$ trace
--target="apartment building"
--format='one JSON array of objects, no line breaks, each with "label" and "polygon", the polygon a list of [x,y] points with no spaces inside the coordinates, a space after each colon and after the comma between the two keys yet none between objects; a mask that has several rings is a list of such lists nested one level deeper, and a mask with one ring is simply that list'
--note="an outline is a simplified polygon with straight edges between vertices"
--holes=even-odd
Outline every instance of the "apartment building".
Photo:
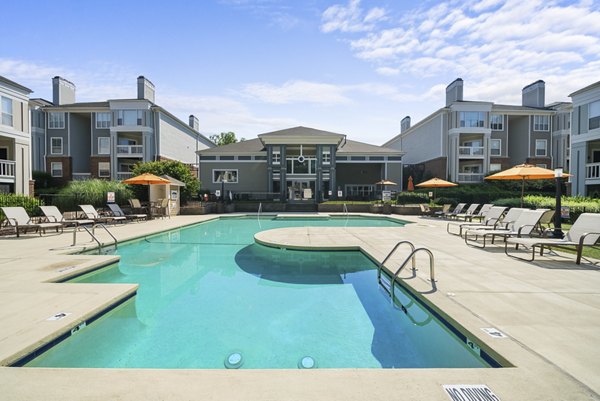
[{"label": "apartment building", "polygon": [[155,104],[155,87],[152,82],[143,76],[137,77],[137,97],[130,99],[114,99],[96,102],[76,102],[76,86],[71,82],[59,76],[52,78],[53,102],[41,99],[32,99],[30,103],[32,112],[33,168],[50,172],[55,179],[65,181],[95,178],[122,180],[130,177],[134,165],[138,162],[162,160],[177,160],[197,168],[198,162],[196,151],[216,146],[211,141],[199,132],[199,120],[191,114],[187,124],[160,106]]},{"label": "apartment building", "polygon": [[30,191],[31,170],[30,151],[31,140],[28,101],[32,90],[0,75],[0,98],[1,106],[0,129],[0,193],[15,193],[28,195]]},{"label": "apartment building", "polygon": [[[491,172],[501,170],[520,163],[530,163],[549,168],[555,166],[552,160],[553,117],[557,115],[558,109],[545,106],[545,81],[537,81],[522,88],[522,105],[505,105],[487,101],[469,101],[463,99],[463,80],[458,78],[446,87],[446,105],[413,126],[408,116],[401,121],[401,133],[382,146],[401,150],[406,153],[403,160],[405,166],[426,175],[434,176],[460,183],[473,183],[482,182],[485,176]],[[556,133],[557,138],[568,134],[561,130]]]},{"label": "apartment building", "polygon": [[600,197],[600,80],[569,95],[572,99],[571,134],[571,150],[570,154],[571,168],[570,172],[574,175],[571,179],[571,188],[573,195],[591,196]]}]

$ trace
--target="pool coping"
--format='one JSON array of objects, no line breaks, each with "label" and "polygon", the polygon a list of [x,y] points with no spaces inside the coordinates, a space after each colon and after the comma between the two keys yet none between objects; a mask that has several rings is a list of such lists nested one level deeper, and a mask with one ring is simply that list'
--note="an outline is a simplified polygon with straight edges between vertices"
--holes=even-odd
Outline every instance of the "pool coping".
[{"label": "pool coping", "polygon": [[[127,394],[129,399],[169,399],[192,398],[200,392],[215,399],[304,399],[308,398],[327,399],[389,399],[390,392],[411,399],[449,399],[440,384],[457,383],[485,383],[502,399],[599,399],[598,394],[577,379],[577,372],[570,372],[551,360],[535,342],[525,343],[512,337],[507,341],[501,340],[498,350],[518,367],[499,369],[427,369],[421,370],[325,369],[313,371],[277,370],[239,371],[235,372],[206,370],[102,369],[60,369],[0,368],[0,381],[10,399],[27,399],[36,398],[33,394],[44,394],[46,399],[75,398],[84,394],[86,399],[104,399]],[[425,295],[451,315],[460,315],[460,324],[476,328],[490,320],[495,321],[499,316],[479,316],[464,306],[469,305],[459,292],[454,296],[444,292],[451,276],[439,278],[438,293]],[[30,287],[55,284],[44,282],[49,273],[42,270],[48,266],[48,260],[43,255],[49,253],[60,256],[60,251],[48,251],[56,247],[56,237],[48,239],[29,238],[13,243],[18,247],[31,242],[47,248],[40,254],[37,268],[26,271]],[[172,226],[194,224],[207,219],[194,218],[148,226],[143,222],[136,228],[155,233]],[[500,269],[511,265],[516,269],[532,270],[545,263],[528,264],[505,259],[503,255],[499,263],[492,258],[481,258]],[[438,231],[443,229],[443,223],[401,215],[401,219],[418,223],[409,230],[417,234],[421,225],[437,227]],[[439,264],[450,270],[453,261],[452,254],[460,245],[439,244],[445,251]],[[130,228],[120,228],[124,235],[117,235],[121,241],[145,237],[148,233],[124,233]],[[418,291],[424,291],[422,277],[407,279]],[[444,233],[433,238],[445,242],[448,235]],[[14,282],[18,281],[19,271],[9,276]],[[598,316],[592,314],[590,324],[598,323]],[[385,383],[397,383],[397,388],[390,389]],[[76,255],[62,255],[67,261]],[[242,392],[231,392],[236,387]],[[581,347],[586,344],[582,336]],[[32,277],[43,277],[36,281]]]}]

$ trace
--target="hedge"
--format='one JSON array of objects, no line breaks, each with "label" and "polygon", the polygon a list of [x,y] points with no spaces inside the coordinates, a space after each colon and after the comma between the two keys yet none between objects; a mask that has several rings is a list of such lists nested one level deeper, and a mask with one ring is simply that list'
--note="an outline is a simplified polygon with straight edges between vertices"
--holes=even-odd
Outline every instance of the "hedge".
[{"label": "hedge", "polygon": [[[10,194],[4,194],[0,193],[0,207],[23,207],[27,212],[30,216],[36,216],[40,214],[40,209],[37,207],[45,204],[42,200],[30,197],[26,195],[8,193]],[[4,220],[5,216],[0,209],[0,220]]]},{"label": "hedge", "polygon": [[120,205],[127,204],[127,200],[133,197],[133,193],[126,185],[116,181],[111,181],[96,179],[91,180],[75,181],[70,182],[67,187],[63,188],[56,194],[39,194],[43,197],[47,203],[57,206],[62,211],[77,211],[80,204],[90,204],[96,207],[105,207],[107,202],[107,192],[115,192],[115,202]]}]

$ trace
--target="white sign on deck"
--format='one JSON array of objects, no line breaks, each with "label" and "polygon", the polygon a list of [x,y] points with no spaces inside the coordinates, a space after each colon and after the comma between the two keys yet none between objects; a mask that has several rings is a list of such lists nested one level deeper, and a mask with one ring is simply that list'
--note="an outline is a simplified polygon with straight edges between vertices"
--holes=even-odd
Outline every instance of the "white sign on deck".
[{"label": "white sign on deck", "polygon": [[500,401],[500,398],[494,394],[495,393],[484,384],[476,385],[456,384],[458,385],[443,385],[444,389],[452,401]]}]

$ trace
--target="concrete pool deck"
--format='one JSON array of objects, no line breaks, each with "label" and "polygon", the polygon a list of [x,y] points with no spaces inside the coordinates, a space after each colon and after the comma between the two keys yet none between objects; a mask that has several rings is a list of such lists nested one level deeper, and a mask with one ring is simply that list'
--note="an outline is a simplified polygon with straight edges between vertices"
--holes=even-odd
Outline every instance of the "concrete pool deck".
[{"label": "concrete pool deck", "polygon": [[[404,283],[426,302],[433,304],[449,320],[458,324],[471,333],[475,342],[496,352],[514,367],[495,369],[351,369],[293,370],[238,370],[78,369],[0,368],[0,398],[13,400],[116,399],[139,400],[189,399],[272,400],[340,399],[347,400],[450,400],[442,386],[449,384],[485,384],[502,400],[600,400],[600,347],[597,343],[600,326],[600,265],[584,261],[580,266],[574,264],[574,255],[544,257],[531,264],[505,257],[502,246],[492,246],[483,250],[466,246],[461,238],[445,233],[445,221],[408,216],[396,216],[415,223],[399,228],[299,228],[270,230],[257,235],[257,240],[274,246],[361,249],[375,260],[382,260],[397,241],[406,239],[432,250],[435,257],[436,289],[429,282],[428,263],[424,255],[418,257],[416,274],[407,268],[403,273]],[[97,284],[57,284],[68,276],[114,261],[113,257],[89,255],[69,255],[72,235],[0,237],[0,360],[6,365],[134,291],[135,285]],[[179,216],[168,219],[117,226],[111,231],[122,241],[218,217],[214,215]],[[501,330],[508,338],[493,338],[480,329],[492,327]],[[405,259],[408,250],[400,250],[388,266]],[[61,312],[71,313],[62,319],[46,320]],[[79,234],[78,243],[88,240]],[[102,241],[109,238],[100,232]]]}]

